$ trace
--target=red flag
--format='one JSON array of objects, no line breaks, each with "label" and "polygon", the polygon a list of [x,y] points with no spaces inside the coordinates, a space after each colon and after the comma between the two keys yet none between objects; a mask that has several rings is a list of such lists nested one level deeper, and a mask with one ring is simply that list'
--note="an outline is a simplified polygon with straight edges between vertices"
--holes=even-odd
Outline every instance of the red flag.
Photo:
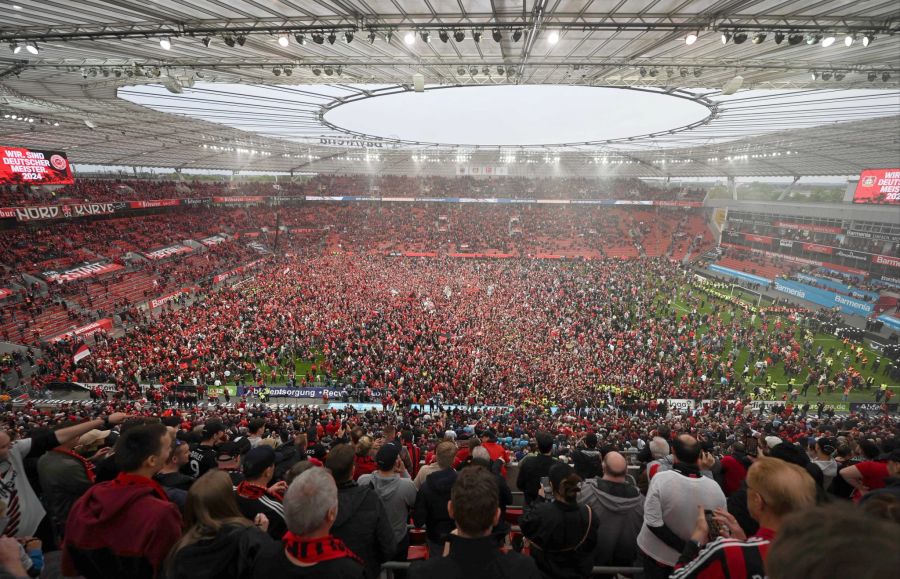
[{"label": "red flag", "polygon": [[73,357],[74,363],[77,363],[91,354],[90,350],[86,344],[82,344],[76,351]]}]

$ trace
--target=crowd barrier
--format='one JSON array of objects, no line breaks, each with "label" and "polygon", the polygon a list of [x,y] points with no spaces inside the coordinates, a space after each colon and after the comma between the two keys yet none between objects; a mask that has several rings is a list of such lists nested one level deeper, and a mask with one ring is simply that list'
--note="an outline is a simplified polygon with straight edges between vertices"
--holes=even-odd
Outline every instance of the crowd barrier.
[{"label": "crowd barrier", "polygon": [[871,314],[874,308],[873,304],[859,300],[830,291],[788,279],[778,278],[775,282],[774,290],[829,308],[837,307],[845,314],[861,316],[865,317]]}]

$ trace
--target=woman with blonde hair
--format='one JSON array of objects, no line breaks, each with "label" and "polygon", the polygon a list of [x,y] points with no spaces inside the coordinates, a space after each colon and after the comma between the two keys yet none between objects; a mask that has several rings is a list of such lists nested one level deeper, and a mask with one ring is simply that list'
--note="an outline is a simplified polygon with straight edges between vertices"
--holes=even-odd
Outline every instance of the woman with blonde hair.
[{"label": "woman with blonde hair", "polygon": [[267,534],[268,520],[261,514],[252,522],[242,516],[236,502],[231,479],[227,473],[219,470],[211,470],[199,478],[191,487],[187,495],[184,511],[185,530],[179,542],[174,546],[167,563],[165,573],[166,579],[242,579],[250,577],[256,555],[262,547],[273,541]]}]

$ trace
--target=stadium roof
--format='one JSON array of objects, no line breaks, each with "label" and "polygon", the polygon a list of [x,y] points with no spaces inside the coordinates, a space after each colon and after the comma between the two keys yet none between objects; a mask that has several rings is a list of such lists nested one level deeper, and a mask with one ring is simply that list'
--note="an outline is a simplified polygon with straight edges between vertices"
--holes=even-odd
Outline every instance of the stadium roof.
[{"label": "stadium roof", "polygon": [[[136,1],[62,0],[0,0],[0,143],[68,151],[73,162],[82,164],[276,171],[455,174],[461,165],[509,165],[511,174],[541,175],[700,176],[850,175],[870,166],[900,166],[900,5],[893,1],[689,1],[493,0],[342,0],[338,2],[235,0]],[[707,107],[701,121],[627,139],[589,139],[577,144],[536,142],[527,147],[458,147],[456,143],[418,142],[401,134],[371,146],[375,136],[329,122],[326,112],[348,101],[413,90],[417,74],[429,90],[470,85],[563,85],[634,88],[681,96]],[[292,100],[257,112],[265,97],[243,85],[259,85]],[[720,91],[740,76],[743,90],[727,97]],[[223,114],[243,106],[254,123]]]}]

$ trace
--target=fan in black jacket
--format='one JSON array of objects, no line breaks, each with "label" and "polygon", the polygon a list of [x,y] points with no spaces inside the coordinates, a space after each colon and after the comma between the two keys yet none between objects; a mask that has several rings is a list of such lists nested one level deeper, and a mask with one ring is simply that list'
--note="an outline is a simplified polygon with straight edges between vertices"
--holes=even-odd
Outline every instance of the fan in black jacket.
[{"label": "fan in black jacket", "polygon": [[331,529],[331,534],[344,542],[349,549],[365,562],[365,578],[372,579],[379,577],[381,564],[391,558],[396,550],[393,531],[382,500],[369,486],[359,486],[353,479],[355,449],[349,444],[339,444],[331,449],[325,463],[335,480],[338,491],[338,507],[337,516]]},{"label": "fan in black jacket", "polygon": [[460,472],[452,488],[449,512],[455,521],[456,527],[445,546],[445,555],[414,563],[409,569],[409,579],[540,579],[541,575],[532,559],[513,551],[505,554],[500,551],[496,542],[491,535],[492,529],[500,519],[499,494],[494,475],[486,469],[469,466]]},{"label": "fan in black jacket", "polygon": [[550,469],[557,461],[550,456],[553,445],[553,437],[547,432],[538,432],[536,436],[539,454],[524,458],[520,464],[516,484],[519,490],[523,492],[525,505],[529,505],[537,499],[541,484],[540,483],[541,478],[548,476]]}]

